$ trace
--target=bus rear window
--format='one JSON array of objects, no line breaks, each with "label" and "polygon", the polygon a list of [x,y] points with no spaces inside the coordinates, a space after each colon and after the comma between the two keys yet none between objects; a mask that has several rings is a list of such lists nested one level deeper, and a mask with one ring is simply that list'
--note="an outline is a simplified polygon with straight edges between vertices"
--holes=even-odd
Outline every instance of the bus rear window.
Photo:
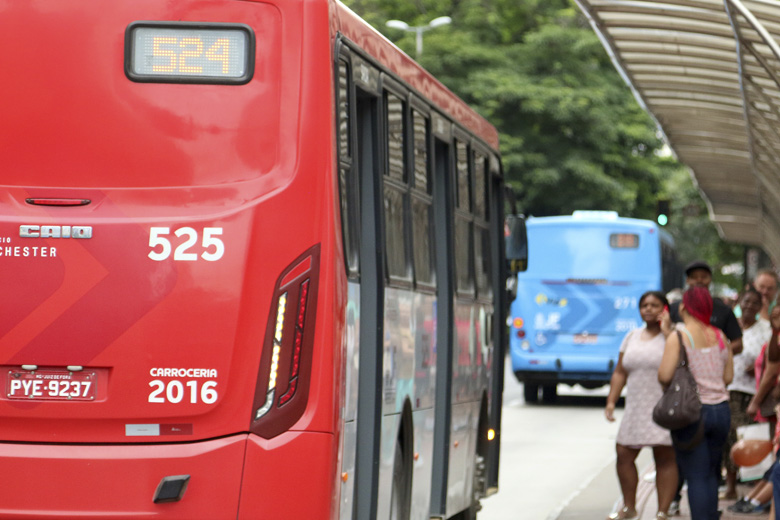
[{"label": "bus rear window", "polygon": [[612,233],[610,236],[610,247],[620,249],[635,249],[639,247],[639,237],[637,234],[625,233]]}]

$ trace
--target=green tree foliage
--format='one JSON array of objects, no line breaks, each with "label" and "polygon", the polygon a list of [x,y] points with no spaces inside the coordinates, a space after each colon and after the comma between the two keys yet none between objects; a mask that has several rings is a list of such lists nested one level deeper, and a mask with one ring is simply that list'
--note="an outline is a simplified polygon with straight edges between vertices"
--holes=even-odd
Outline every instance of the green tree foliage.
[{"label": "green tree foliage", "polygon": [[657,197],[670,164],[656,153],[662,145],[651,120],[639,106],[613,66],[598,39],[579,10],[566,0],[352,0],[349,5],[413,56],[415,51],[414,34],[384,27],[387,19],[401,19],[412,25],[424,25],[437,16],[450,15],[454,23],[426,32],[419,62],[499,128],[506,176],[519,194],[526,213],[537,215],[567,214],[577,209],[610,209],[629,216],[652,218]]},{"label": "green tree foliage", "polygon": [[[657,198],[672,198],[672,220],[668,228],[680,243],[682,262],[702,257],[714,265],[732,261],[740,248],[724,247],[707,217],[704,206],[684,167],[663,151],[663,142],[652,119],[641,108],[611,62],[602,45],[582,13],[570,0],[345,0],[348,5],[413,57],[415,53],[415,34],[385,27],[386,20],[399,19],[413,25],[424,25],[438,16],[452,16],[452,24],[425,32],[424,50],[417,60],[499,129],[505,176],[519,195],[524,213],[538,216],[568,214],[577,209],[613,210],[624,216],[654,219]],[[687,217],[683,229],[679,211],[699,205],[699,218]]]},{"label": "green tree foliage", "polygon": [[713,268],[713,281],[717,284],[724,284],[738,290],[742,288],[742,276],[722,274],[721,268],[728,264],[740,263],[743,259],[744,247],[737,244],[724,242],[720,238],[715,227],[709,219],[707,208],[698,191],[691,180],[689,172],[685,167],[680,166],[674,170],[666,183],[670,201],[672,218],[667,229],[675,239],[678,256],[682,259],[684,264],[697,259],[706,260]]}]

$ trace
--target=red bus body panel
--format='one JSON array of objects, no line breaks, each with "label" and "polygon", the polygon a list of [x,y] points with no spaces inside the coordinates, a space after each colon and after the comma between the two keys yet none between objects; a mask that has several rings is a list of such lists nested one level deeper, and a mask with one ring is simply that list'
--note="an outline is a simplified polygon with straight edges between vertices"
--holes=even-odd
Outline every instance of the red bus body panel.
[{"label": "red bus body panel", "polygon": [[[4,469],[0,497],[0,517],[228,518],[331,518],[339,513],[333,502],[338,449],[339,366],[344,278],[333,174],[333,95],[328,2],[156,1],[109,2],[33,0],[0,5],[0,47],[17,51],[0,55],[0,69],[12,71],[4,80],[0,134],[0,283],[4,288],[0,309],[0,460]],[[242,24],[251,28],[257,41],[253,79],[244,85],[136,83],[124,74],[125,32],[130,23],[150,20]],[[304,334],[312,340],[306,386],[293,397],[304,403],[288,431],[267,441],[251,433],[256,423],[275,421],[274,412],[256,422],[255,399],[264,394],[270,378],[259,369],[278,302],[273,295],[281,275],[302,253],[317,247],[319,288],[311,295]],[[189,485],[179,503],[152,503],[162,477],[190,474]],[[67,386],[66,366],[90,376],[92,396]],[[30,204],[27,200],[89,200],[89,204],[57,206]],[[290,359],[280,362],[279,394],[286,391]],[[302,501],[297,490],[319,489]],[[36,373],[43,383],[31,391]],[[48,399],[64,389],[63,399]]]},{"label": "red bus body panel", "polygon": [[287,518],[291,519],[328,518],[328,511],[337,516],[338,494],[332,487],[338,475],[313,470],[317,468],[336,468],[338,461],[332,447],[332,439],[330,435],[311,433],[299,434],[291,433],[267,441],[256,436],[251,437],[247,444],[245,472],[241,494],[241,508],[239,518],[250,520],[259,518],[278,519]]}]

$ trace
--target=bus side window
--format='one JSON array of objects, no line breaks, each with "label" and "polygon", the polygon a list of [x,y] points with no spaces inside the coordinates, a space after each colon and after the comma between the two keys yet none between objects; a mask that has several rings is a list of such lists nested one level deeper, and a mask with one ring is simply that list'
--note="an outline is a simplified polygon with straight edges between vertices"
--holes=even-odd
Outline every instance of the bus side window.
[{"label": "bus side window", "polygon": [[352,158],[352,116],[351,112],[353,95],[351,89],[349,66],[345,60],[338,60],[337,111],[338,154],[339,160],[338,174],[343,244],[347,273],[350,278],[357,278],[359,274],[359,204],[359,180]]},{"label": "bus side window", "polygon": [[386,109],[386,144],[387,158],[386,171],[383,185],[384,201],[385,246],[387,273],[391,284],[409,285],[412,280],[407,243],[408,232],[406,231],[408,199],[408,178],[406,174],[405,145],[406,122],[404,101],[395,94],[387,92],[385,97]]},{"label": "bus side window", "polygon": [[432,197],[432,187],[430,165],[428,150],[430,139],[429,127],[430,123],[428,117],[417,110],[412,109],[413,185],[411,191],[412,233],[412,246],[415,280],[418,286],[433,287],[435,283],[434,254],[432,232],[433,228]]},{"label": "bus side window", "polygon": [[459,295],[469,297],[474,295],[473,269],[474,265],[474,237],[472,224],[473,218],[471,211],[471,179],[469,167],[469,159],[468,146],[461,139],[455,139],[455,155],[456,161],[455,176],[456,198],[455,221],[455,265],[457,290]]},{"label": "bus side window", "polygon": [[457,195],[457,209],[467,212],[471,212],[471,185],[469,172],[468,155],[468,148],[466,144],[460,140],[456,140],[456,155]]},{"label": "bus side window", "polygon": [[475,150],[472,155],[473,159],[474,204],[475,278],[477,293],[480,298],[488,298],[492,297],[491,270],[490,233],[489,222],[489,195],[487,155]]}]

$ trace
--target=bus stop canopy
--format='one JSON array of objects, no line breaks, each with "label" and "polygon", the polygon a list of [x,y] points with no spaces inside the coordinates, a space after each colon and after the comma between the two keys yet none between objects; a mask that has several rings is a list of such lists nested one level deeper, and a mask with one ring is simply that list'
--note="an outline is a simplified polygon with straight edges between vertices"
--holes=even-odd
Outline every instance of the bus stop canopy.
[{"label": "bus stop canopy", "polygon": [[707,200],[711,218],[726,240],[762,247],[776,262],[780,261],[780,48],[777,42],[780,35],[780,0],[575,0],[589,19],[617,67],[641,104],[655,119],[677,157],[691,169],[696,182]]}]

